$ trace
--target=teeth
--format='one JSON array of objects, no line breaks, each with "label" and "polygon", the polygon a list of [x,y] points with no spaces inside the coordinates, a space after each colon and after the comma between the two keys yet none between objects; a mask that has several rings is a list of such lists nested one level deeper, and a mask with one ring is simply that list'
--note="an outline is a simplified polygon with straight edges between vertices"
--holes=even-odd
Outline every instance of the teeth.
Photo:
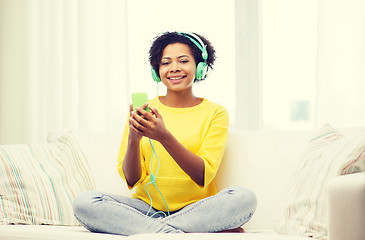
[{"label": "teeth", "polygon": [[182,79],[184,77],[172,77],[169,79],[174,80]]}]

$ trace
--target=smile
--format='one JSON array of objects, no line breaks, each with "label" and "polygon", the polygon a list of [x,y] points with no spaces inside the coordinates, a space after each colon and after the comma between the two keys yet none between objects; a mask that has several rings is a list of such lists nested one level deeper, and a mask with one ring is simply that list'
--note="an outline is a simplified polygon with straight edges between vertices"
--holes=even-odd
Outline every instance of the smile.
[{"label": "smile", "polygon": [[179,80],[185,78],[185,76],[181,76],[177,77],[168,77],[169,80]]}]

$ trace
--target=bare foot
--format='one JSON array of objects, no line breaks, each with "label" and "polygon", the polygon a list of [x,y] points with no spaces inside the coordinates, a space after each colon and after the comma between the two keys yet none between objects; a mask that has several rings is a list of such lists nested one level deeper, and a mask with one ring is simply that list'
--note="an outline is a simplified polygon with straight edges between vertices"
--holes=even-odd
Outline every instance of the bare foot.
[{"label": "bare foot", "polygon": [[218,232],[219,233],[243,233],[245,232],[243,228],[241,227],[233,229],[225,230]]}]

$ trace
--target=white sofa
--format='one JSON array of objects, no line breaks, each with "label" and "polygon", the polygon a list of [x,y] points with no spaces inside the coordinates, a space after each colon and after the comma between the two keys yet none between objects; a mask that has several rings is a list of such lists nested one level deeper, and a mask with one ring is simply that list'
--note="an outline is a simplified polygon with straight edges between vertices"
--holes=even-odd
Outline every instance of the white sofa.
[{"label": "white sofa", "polygon": [[[54,240],[61,239],[75,240],[86,239],[201,239],[231,239],[254,240],[306,240],[314,239],[309,237],[295,236],[275,233],[274,226],[279,216],[281,206],[287,194],[289,180],[300,156],[313,134],[311,131],[276,131],[268,132],[262,131],[258,132],[230,132],[227,148],[222,164],[216,179],[218,189],[230,186],[246,186],[254,191],[258,200],[257,210],[252,219],[243,227],[246,233],[212,233],[180,234],[176,235],[146,234],[136,235],[127,237],[114,235],[91,233],[80,226],[15,225],[0,225],[0,240],[27,239],[50,239]],[[329,229],[330,240],[365,240],[365,231],[363,227],[365,223],[365,174],[358,173],[337,177],[332,180],[328,189],[330,214]],[[121,135],[115,135],[74,131],[82,151],[89,163],[91,174],[95,182],[95,189],[127,195],[131,194],[116,171],[116,165]],[[51,141],[56,138],[58,134],[50,134],[47,140]]]}]

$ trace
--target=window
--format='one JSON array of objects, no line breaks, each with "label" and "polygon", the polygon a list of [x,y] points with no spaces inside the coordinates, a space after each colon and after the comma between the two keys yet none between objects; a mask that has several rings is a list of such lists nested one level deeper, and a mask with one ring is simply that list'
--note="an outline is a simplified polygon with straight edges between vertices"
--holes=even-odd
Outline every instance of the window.
[{"label": "window", "polygon": [[[208,80],[195,86],[195,94],[225,105],[230,113],[231,127],[240,130],[310,130],[317,127],[325,121],[332,123],[338,122],[343,125],[361,122],[364,117],[363,111],[359,111],[364,105],[361,97],[352,98],[352,102],[357,102],[356,108],[346,110],[345,101],[335,96],[348,96],[344,87],[337,87],[344,85],[358,96],[364,96],[363,90],[355,92],[364,86],[359,69],[354,76],[349,74],[356,64],[346,64],[343,59],[337,57],[338,66],[343,66],[339,74],[332,68],[339,68],[329,60],[334,59],[336,46],[327,43],[337,41],[335,44],[343,44],[342,55],[350,51],[355,53],[359,46],[353,47],[349,39],[356,39],[361,42],[362,32],[352,26],[354,21],[360,22],[362,14],[356,15],[357,6],[337,4],[332,10],[333,4],[309,0],[260,0],[200,1],[188,0],[178,7],[180,15],[176,17],[165,1],[136,0],[128,2],[128,17],[129,65],[130,91],[147,91],[151,97],[156,95],[155,87],[148,70],[147,54],[151,39],[158,33],[169,30],[195,31],[207,37],[214,44],[218,56],[215,67]],[[342,26],[333,19],[327,19],[329,10],[335,17],[337,11],[344,7],[351,8],[352,15],[360,16],[358,20],[347,20],[346,25]],[[350,37],[344,36],[338,41],[337,27],[342,27],[342,31],[353,29],[357,36],[348,31]],[[343,84],[345,77],[358,78],[362,84]],[[336,106],[328,106],[337,101],[341,103],[342,111],[335,114]],[[321,68],[320,61],[333,64]],[[321,52],[327,51],[325,56],[320,56]],[[324,36],[325,29],[330,33]],[[363,59],[360,55],[357,59]],[[160,94],[164,91],[162,87]],[[325,28],[329,24],[330,28]]]},{"label": "window", "polygon": [[261,0],[261,48],[262,94],[263,98],[262,107],[263,129],[273,129],[302,130],[313,129],[314,125],[314,117],[316,90],[317,34],[317,0],[302,1],[282,0],[275,1],[267,0]]}]

